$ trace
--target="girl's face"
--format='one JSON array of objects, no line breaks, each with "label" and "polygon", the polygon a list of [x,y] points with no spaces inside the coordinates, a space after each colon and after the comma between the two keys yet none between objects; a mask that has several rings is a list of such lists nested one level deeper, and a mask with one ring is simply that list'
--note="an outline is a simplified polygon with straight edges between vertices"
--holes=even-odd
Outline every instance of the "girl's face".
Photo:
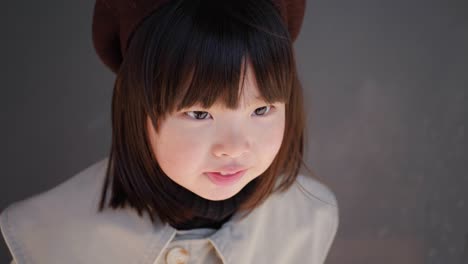
[{"label": "girl's face", "polygon": [[[285,122],[285,103],[276,103],[271,106],[255,97],[259,95],[254,76],[250,66],[248,66],[243,96],[239,108],[235,110],[229,110],[216,103],[210,109],[204,109],[197,105],[169,115],[161,124],[159,134],[156,133],[148,116],[147,125],[152,149],[161,168],[172,180],[201,197],[214,201],[228,199],[237,193],[252,180],[259,176],[269,167],[279,150],[283,137]],[[246,170],[243,176],[234,181],[227,183],[221,183],[211,178],[207,172],[223,171],[223,167],[227,166],[235,164]]]}]

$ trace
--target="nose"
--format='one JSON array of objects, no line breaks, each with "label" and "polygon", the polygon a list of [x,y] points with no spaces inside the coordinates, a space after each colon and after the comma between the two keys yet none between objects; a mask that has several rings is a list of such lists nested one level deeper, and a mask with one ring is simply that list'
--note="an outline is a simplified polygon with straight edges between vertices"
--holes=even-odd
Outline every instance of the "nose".
[{"label": "nose", "polygon": [[218,157],[229,156],[233,158],[239,157],[243,155],[250,150],[251,145],[247,137],[243,132],[238,129],[232,129],[227,132],[220,132],[224,134],[220,136],[217,141],[213,146],[213,151],[214,155]]}]

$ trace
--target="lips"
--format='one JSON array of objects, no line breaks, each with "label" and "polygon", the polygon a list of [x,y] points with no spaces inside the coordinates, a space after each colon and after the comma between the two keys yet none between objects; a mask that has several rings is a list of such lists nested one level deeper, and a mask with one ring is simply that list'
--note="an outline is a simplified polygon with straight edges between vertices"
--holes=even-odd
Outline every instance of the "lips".
[{"label": "lips", "polygon": [[233,176],[241,172],[245,171],[245,168],[244,170],[240,170],[233,172],[207,172],[207,174],[211,174],[221,176],[230,177],[228,176]]},{"label": "lips", "polygon": [[238,169],[240,170],[232,171],[219,171],[207,172],[210,173],[216,173],[221,175],[222,174],[227,174],[224,176],[228,176],[234,174],[235,174],[245,169]]},{"label": "lips", "polygon": [[247,168],[236,165],[231,165],[229,166],[225,166],[214,171],[206,172],[209,173],[213,173],[234,174],[247,169]]},{"label": "lips", "polygon": [[240,180],[246,172],[248,170],[241,170],[234,174],[230,175],[222,175],[216,172],[209,172],[205,173],[210,179],[212,182],[218,185],[223,186],[230,185],[235,183]]}]

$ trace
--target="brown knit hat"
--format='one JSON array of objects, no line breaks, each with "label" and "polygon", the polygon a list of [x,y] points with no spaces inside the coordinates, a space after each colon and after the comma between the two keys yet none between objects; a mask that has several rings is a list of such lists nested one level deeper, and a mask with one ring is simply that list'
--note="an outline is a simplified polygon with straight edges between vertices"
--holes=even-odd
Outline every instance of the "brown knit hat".
[{"label": "brown knit hat", "polygon": [[[115,73],[117,73],[123,59],[125,53],[128,38],[142,20],[156,9],[161,4],[171,0],[96,0],[94,10],[92,25],[92,37],[95,50],[102,61]],[[305,0],[272,0],[275,6],[279,9],[280,13],[287,25],[292,41],[295,41],[299,33],[303,20],[305,9]]]}]

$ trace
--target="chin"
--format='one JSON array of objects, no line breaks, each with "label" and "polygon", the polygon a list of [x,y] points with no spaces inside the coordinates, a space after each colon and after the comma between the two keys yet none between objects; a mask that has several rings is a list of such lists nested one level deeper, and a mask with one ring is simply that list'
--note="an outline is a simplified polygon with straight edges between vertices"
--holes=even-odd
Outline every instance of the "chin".
[{"label": "chin", "polygon": [[239,191],[234,192],[235,191],[231,192],[214,193],[210,193],[202,195],[198,195],[208,200],[215,201],[220,201],[228,199],[236,195]]}]

